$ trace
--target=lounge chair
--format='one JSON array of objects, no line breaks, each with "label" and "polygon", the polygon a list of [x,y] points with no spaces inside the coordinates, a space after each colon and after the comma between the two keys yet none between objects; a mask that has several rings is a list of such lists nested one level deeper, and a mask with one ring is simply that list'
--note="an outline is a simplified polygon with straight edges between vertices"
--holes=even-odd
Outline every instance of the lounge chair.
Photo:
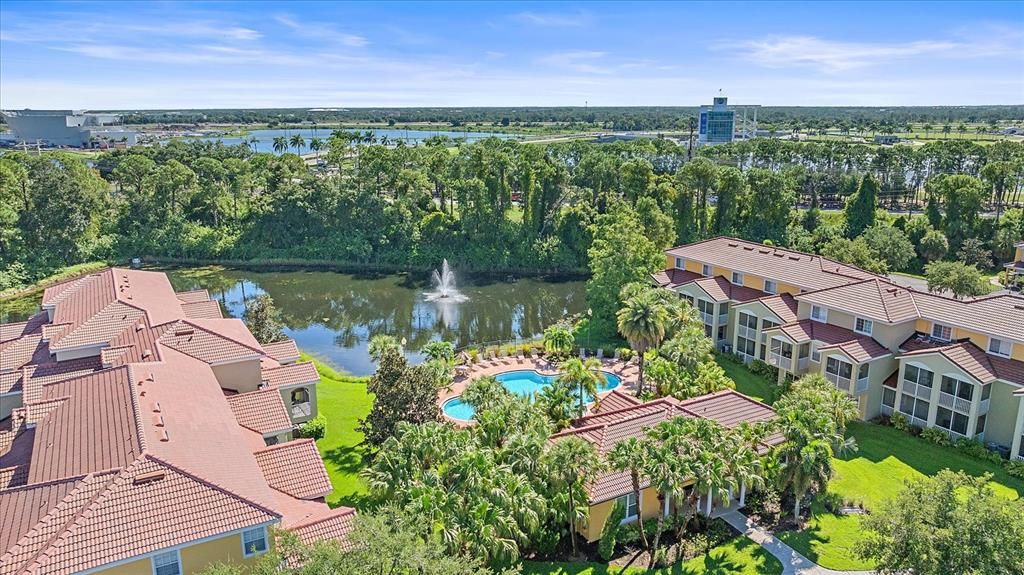
[{"label": "lounge chair", "polygon": [[619,349],[616,349],[614,352],[613,359],[616,361],[620,360],[620,356],[621,356]]},{"label": "lounge chair", "polygon": [[581,360],[586,358],[587,357],[585,348],[580,347],[582,348],[579,348],[579,357]]},{"label": "lounge chair", "polygon": [[532,360],[537,361],[539,357],[536,349],[531,349],[529,353],[530,357]]},{"label": "lounge chair", "polygon": [[596,351],[596,357],[599,361],[604,359],[604,352],[603,348],[598,348]]}]

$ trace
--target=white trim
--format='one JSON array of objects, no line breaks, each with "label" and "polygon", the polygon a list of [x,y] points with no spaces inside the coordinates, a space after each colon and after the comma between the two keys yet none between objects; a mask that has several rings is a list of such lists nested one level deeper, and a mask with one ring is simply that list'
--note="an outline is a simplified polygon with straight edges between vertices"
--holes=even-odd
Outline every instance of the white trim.
[{"label": "white trim", "polygon": [[675,269],[685,270],[686,258],[678,256],[674,256],[674,264]]},{"label": "white trim", "polygon": [[[105,563],[79,572],[75,575],[87,575],[115,567],[117,566],[147,559],[155,555],[172,550],[178,550],[195,545],[239,534],[243,531],[256,526],[247,526],[247,527],[204,537],[176,545],[155,550],[111,562]],[[275,519],[271,521],[256,525],[257,526],[261,525],[265,527],[280,523],[280,519]]]},{"label": "white trim", "polygon": [[[822,305],[816,304],[811,304],[811,308],[809,318],[813,321],[821,323],[827,323],[828,315],[828,308]],[[822,310],[824,315],[819,318],[815,317],[814,312],[815,308]]]},{"label": "white trim", "polygon": [[[952,326],[934,321],[932,321],[931,327],[929,331],[929,336],[934,339],[945,342],[952,342]],[[945,328],[949,330],[949,338],[943,338],[935,335],[936,327],[940,327]]]},{"label": "white trim", "polygon": [[320,379],[312,380],[307,382],[290,384],[277,386],[268,386],[262,389],[268,389],[289,390],[298,387],[313,385],[316,385],[320,383]]},{"label": "white trim", "polygon": [[744,281],[744,276],[742,272],[732,271],[731,273],[730,282],[734,285],[738,285],[742,286]]},{"label": "white trim", "polygon": [[[1009,358],[1013,357],[1012,356],[1014,342],[1010,341],[1003,338],[998,338],[990,336],[989,337],[988,345],[986,349],[987,352],[998,357]],[[1002,344],[1009,346],[1008,350],[1005,354],[992,351],[991,347],[993,340],[998,341]]]},{"label": "white trim", "polygon": [[[702,268],[701,275],[704,277],[713,277],[714,273],[713,266],[709,264],[702,264]],[[706,268],[709,271],[705,271]]]},{"label": "white trim", "polygon": [[263,357],[268,357],[270,356],[258,355],[254,355],[250,356],[246,356],[241,358],[233,358],[224,360],[220,360],[206,363],[212,367],[231,364],[240,363],[248,361],[257,360],[257,361]]},{"label": "white trim", "polygon": [[[637,515],[625,515],[621,521],[620,519],[620,525],[622,525],[638,521],[642,514],[642,489],[638,494],[636,505],[637,511]],[[612,501],[617,503],[618,499],[622,498],[626,498],[625,510],[628,514],[628,498],[635,493],[631,491],[623,495],[616,497]]]},{"label": "white trim", "polygon": [[[854,332],[865,335],[871,336],[873,331],[873,320],[862,316],[855,316],[854,321]],[[868,328],[866,331],[859,330],[857,327],[858,322],[863,322],[867,324]]]},{"label": "white trim", "polygon": [[[270,550],[270,541],[266,526],[258,526],[252,528],[246,529],[241,532],[240,536],[242,547],[243,557],[248,558],[264,554]],[[253,551],[251,552],[246,549],[245,537],[248,532],[256,531],[257,530],[261,531],[265,549],[261,551]]]},{"label": "white trim", "polygon": [[[770,294],[777,295],[778,291],[778,283],[774,280],[769,279],[767,278],[763,278],[763,291]],[[768,287],[769,282],[774,286],[770,291]]]}]

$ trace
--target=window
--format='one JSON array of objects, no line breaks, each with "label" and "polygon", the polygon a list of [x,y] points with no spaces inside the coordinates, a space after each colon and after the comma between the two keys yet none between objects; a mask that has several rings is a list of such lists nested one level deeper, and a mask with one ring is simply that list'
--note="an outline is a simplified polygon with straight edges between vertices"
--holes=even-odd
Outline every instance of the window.
[{"label": "window", "polygon": [[706,277],[711,277],[712,273],[712,266],[711,266],[707,264],[703,264],[702,269],[702,275]]},{"label": "window", "polygon": [[965,400],[969,402],[972,398],[973,394],[974,385],[948,376],[943,376],[941,380],[941,391],[945,393]]},{"label": "window", "polygon": [[841,360],[831,355],[827,360],[826,367],[826,373],[849,380],[852,373],[852,364]]},{"label": "window", "polygon": [[756,347],[756,341],[740,336],[738,336],[736,342],[736,352],[742,355],[752,357],[755,355]]},{"label": "window", "polygon": [[827,309],[823,307],[815,305],[812,305],[811,312],[811,319],[821,322],[825,322],[827,319]]},{"label": "window", "polygon": [[623,521],[624,522],[635,520],[639,514],[639,504],[635,493],[631,492],[616,499],[617,503],[621,504],[626,511]]},{"label": "window", "polygon": [[738,322],[740,327],[744,327],[756,331],[757,329],[758,319],[755,315],[745,312],[740,312],[739,315]]},{"label": "window", "polygon": [[882,401],[882,405],[891,408],[895,407],[896,390],[892,388],[888,387],[884,387]]},{"label": "window", "polygon": [[936,426],[956,433],[962,435],[966,435],[968,423],[968,416],[962,413],[953,411],[940,406],[937,411],[935,423]]},{"label": "window", "polygon": [[1011,344],[1002,340],[990,337],[988,351],[993,354],[1005,357],[1009,357],[1011,353]]},{"label": "window", "polygon": [[762,322],[762,331],[778,326],[779,324],[773,321],[767,319],[763,319]]},{"label": "window", "polygon": [[259,527],[247,530],[242,532],[243,548],[243,552],[246,557],[264,553],[268,550],[267,536],[265,527]]},{"label": "window", "polygon": [[678,269],[684,269],[685,267],[685,261],[683,258],[679,257],[675,257],[675,268]]},{"label": "window", "polygon": [[771,294],[777,293],[777,287],[776,282],[771,280],[765,279],[764,282],[764,292]]},{"label": "window", "polygon": [[931,335],[933,338],[944,341],[951,341],[951,327],[936,323],[933,323]]},{"label": "window", "polygon": [[914,417],[927,422],[929,409],[929,402],[925,400],[903,393],[901,399],[900,408],[900,412],[908,416]]},{"label": "window", "polygon": [[720,325],[717,329],[717,340],[720,341],[727,339],[727,325]]},{"label": "window", "polygon": [[705,314],[712,316],[714,315],[714,303],[706,300],[701,299],[697,301],[697,306],[700,311]]},{"label": "window", "polygon": [[821,362],[821,355],[818,349],[818,341],[812,341],[810,345],[811,345],[811,360],[815,362]]},{"label": "window", "polygon": [[991,392],[992,386],[990,385],[986,385],[982,387],[981,401],[984,401],[989,399]]},{"label": "window", "polygon": [[793,355],[792,344],[778,339],[772,339],[770,347],[773,354],[776,354],[788,359],[792,359]]},{"label": "window", "polygon": [[983,434],[985,429],[985,425],[987,418],[987,414],[982,414],[977,417],[977,420],[975,433],[976,435]]},{"label": "window", "polygon": [[733,271],[735,272],[732,272],[732,283],[736,285],[742,285],[743,283],[743,274],[738,272]]},{"label": "window", "polygon": [[304,403],[308,403],[310,400],[309,391],[305,388],[298,388],[291,391],[291,401],[292,405],[295,405]]},{"label": "window", "polygon": [[683,299],[686,300],[692,307],[694,304],[694,300],[693,296],[685,294],[682,294]]},{"label": "window", "polygon": [[868,378],[869,368],[869,364],[864,363],[859,365],[858,372],[858,380],[862,380]]},{"label": "window", "polygon": [[933,378],[933,374],[931,371],[908,364],[905,366],[904,373],[904,382],[915,383],[919,385],[930,389],[932,386]]},{"label": "window", "polygon": [[855,321],[855,331],[862,334],[868,335],[872,334],[873,325],[872,321],[864,318],[858,317]]},{"label": "window", "polygon": [[177,550],[173,550],[168,552],[157,554],[152,557],[152,565],[154,575],[181,575],[182,572],[181,567],[180,557]]}]

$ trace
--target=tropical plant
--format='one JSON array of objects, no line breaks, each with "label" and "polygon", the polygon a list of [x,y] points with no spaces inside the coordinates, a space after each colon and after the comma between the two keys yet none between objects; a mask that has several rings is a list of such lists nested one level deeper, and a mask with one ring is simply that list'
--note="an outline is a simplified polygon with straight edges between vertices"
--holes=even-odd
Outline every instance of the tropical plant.
[{"label": "tropical plant", "polygon": [[437,421],[440,415],[437,399],[436,379],[429,369],[423,366],[410,366],[405,358],[396,347],[387,347],[379,357],[377,369],[367,384],[367,391],[374,396],[369,414],[360,421],[358,428],[365,436],[365,442],[372,447],[379,447],[396,434],[400,423],[421,423]]},{"label": "tropical plant", "polygon": [[285,339],[281,315],[275,306],[272,297],[267,294],[261,294],[246,302],[243,320],[255,339],[259,342],[265,344]]},{"label": "tropical plant", "polygon": [[669,315],[663,299],[652,290],[644,291],[628,298],[617,314],[617,326],[619,331],[626,339],[637,353],[639,361],[639,372],[637,388],[637,395],[643,394],[644,388],[644,371],[645,355],[648,349],[655,347],[660,344],[665,336],[668,327]]},{"label": "tropical plant", "polygon": [[296,148],[296,153],[301,154],[301,150],[306,146],[305,140],[301,134],[294,134],[289,141],[289,146]]},{"label": "tropical plant", "polygon": [[[609,466],[616,471],[628,472],[635,500],[640,501],[641,480],[648,448],[641,440],[634,437],[619,442],[607,453],[606,460]],[[640,536],[643,547],[647,548],[648,544],[645,532],[641,528]]]},{"label": "tropical plant", "polygon": [[544,348],[550,354],[556,357],[562,357],[570,353],[574,345],[574,337],[571,331],[561,324],[554,324],[545,328],[543,339]]},{"label": "tropical plant", "polygon": [[602,468],[602,463],[593,445],[578,437],[566,437],[555,442],[546,454],[547,462],[554,475],[557,485],[564,489],[565,509],[563,517],[570,535],[573,555],[578,555],[577,526],[587,519],[587,497],[585,487],[586,483],[598,474]]},{"label": "tropical plant", "polygon": [[278,153],[283,153],[287,150],[289,145],[287,138],[281,136],[277,136],[273,138],[272,143],[273,150]]},{"label": "tropical plant", "polygon": [[372,337],[368,345],[367,351],[369,356],[375,363],[379,363],[384,354],[391,351],[402,352],[402,347],[398,340],[393,336],[384,334],[380,334]]},{"label": "tropical plant", "polygon": [[601,368],[601,364],[595,357],[584,360],[577,358],[571,358],[559,364],[559,372],[558,379],[575,392],[578,400],[578,416],[582,416],[585,412],[585,400],[588,396],[592,398],[596,397],[598,389],[601,385],[605,384],[607,380]]}]

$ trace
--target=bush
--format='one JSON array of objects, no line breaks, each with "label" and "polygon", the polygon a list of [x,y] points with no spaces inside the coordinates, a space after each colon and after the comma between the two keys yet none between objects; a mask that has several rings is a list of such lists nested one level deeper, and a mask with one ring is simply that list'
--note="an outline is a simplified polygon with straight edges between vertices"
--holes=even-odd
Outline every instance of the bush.
[{"label": "bush", "polygon": [[762,377],[769,378],[773,381],[775,381],[777,377],[777,373],[776,368],[761,360],[755,360],[748,365],[748,369],[753,373]]},{"label": "bush", "polygon": [[940,445],[950,445],[950,440],[948,435],[940,429],[936,428],[927,428],[922,430],[920,437],[925,440]]},{"label": "bush", "polygon": [[781,496],[778,490],[772,487],[766,487],[766,488],[753,491],[746,497],[746,506],[751,513],[759,515],[763,523],[771,524],[777,522],[782,510],[781,503]]},{"label": "bush", "polygon": [[1000,455],[987,449],[983,443],[975,439],[962,439],[956,442],[955,447],[959,450],[972,457],[1002,465],[1004,461]]},{"label": "bush", "polygon": [[898,412],[894,412],[890,417],[890,421],[892,426],[896,429],[902,431],[908,431],[910,427],[909,421],[904,415]]},{"label": "bush", "polygon": [[629,348],[619,348],[615,351],[618,351],[621,360],[626,361],[631,360],[635,352]]},{"label": "bush", "polygon": [[[618,542],[624,545],[635,545],[641,541],[640,534],[640,522],[636,521],[621,527],[618,534]],[[642,522],[646,534],[647,540],[651,542],[657,531],[657,519],[652,518]]]},{"label": "bush", "polygon": [[606,562],[610,560],[614,555],[618,534],[620,530],[620,524],[625,515],[625,508],[620,502],[616,502],[603,527],[598,547],[598,553],[601,559]]},{"label": "bush", "polygon": [[295,434],[301,438],[311,438],[315,440],[320,440],[325,436],[327,423],[324,415],[318,414],[315,418],[300,425],[297,429]]},{"label": "bush", "polygon": [[1004,465],[1009,475],[1017,478],[1024,479],[1024,462],[1020,461],[1012,460],[1004,462]]}]

